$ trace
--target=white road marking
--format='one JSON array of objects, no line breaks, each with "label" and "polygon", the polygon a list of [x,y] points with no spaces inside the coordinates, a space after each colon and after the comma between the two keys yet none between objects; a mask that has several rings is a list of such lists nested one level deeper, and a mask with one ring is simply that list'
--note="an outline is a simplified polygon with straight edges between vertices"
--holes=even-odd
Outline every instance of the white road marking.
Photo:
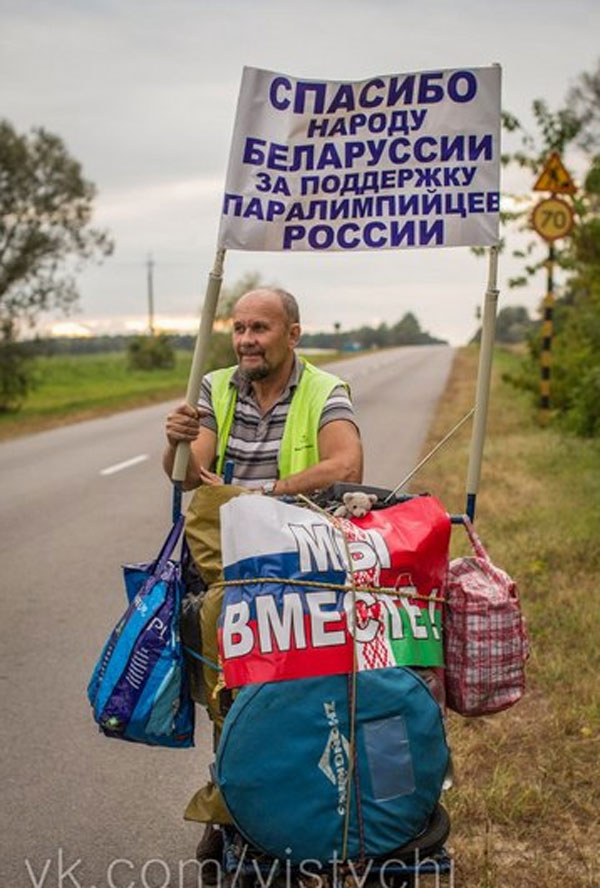
[{"label": "white road marking", "polygon": [[110,466],[100,471],[100,475],[108,476],[149,459],[149,454],[141,454],[127,460]]}]

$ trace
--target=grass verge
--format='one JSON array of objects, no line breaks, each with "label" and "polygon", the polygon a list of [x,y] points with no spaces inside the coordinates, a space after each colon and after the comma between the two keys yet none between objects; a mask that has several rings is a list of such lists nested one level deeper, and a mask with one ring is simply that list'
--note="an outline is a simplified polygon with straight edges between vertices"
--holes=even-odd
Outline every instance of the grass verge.
[{"label": "grass verge", "polygon": [[[600,563],[600,442],[568,437],[537,425],[528,396],[502,382],[502,374],[514,368],[517,357],[506,350],[496,351],[487,437],[477,511],[477,526],[494,562],[508,571],[518,582],[532,644],[526,696],[514,708],[494,716],[470,719],[451,714],[449,732],[457,774],[456,786],[445,796],[452,818],[451,844],[456,858],[456,884],[477,888],[591,888],[599,885],[600,697],[598,690],[600,670],[600,597],[597,592]],[[413,482],[413,490],[430,490],[452,511],[463,511],[470,431],[464,427]],[[473,404],[478,351],[465,348],[459,352],[425,449],[429,450]],[[467,554],[466,534],[458,527],[453,532],[453,554]]]},{"label": "grass verge", "polygon": [[176,366],[172,370],[136,371],[127,369],[125,352],[82,355],[39,357],[34,360],[34,386],[20,410],[16,412],[0,413],[0,438],[9,438],[103,415],[176,397],[183,392],[192,357],[186,352],[176,352]]}]

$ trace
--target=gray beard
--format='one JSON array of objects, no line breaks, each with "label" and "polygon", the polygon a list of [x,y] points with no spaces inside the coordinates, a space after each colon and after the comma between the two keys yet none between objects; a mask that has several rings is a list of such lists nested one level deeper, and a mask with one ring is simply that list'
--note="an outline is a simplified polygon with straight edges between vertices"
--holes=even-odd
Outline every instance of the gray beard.
[{"label": "gray beard", "polygon": [[265,363],[264,365],[248,370],[240,368],[241,375],[247,380],[251,382],[260,380],[266,378],[270,372],[270,368]]}]

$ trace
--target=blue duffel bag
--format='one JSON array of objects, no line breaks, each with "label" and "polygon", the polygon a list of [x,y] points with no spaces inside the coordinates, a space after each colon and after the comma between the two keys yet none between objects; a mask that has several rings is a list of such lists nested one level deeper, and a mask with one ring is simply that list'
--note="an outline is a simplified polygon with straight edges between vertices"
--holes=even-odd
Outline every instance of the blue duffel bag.
[{"label": "blue duffel bag", "polygon": [[183,532],[184,517],[180,515],[175,522],[156,560],[146,564],[129,565],[124,568],[128,608],[113,630],[98,660],[88,687],[88,697],[93,709],[94,719],[106,736],[152,745],[183,748],[194,746],[194,706],[190,693],[179,628],[182,598],[184,594],[180,562],[170,558]]},{"label": "blue duffel bag", "polygon": [[[297,864],[304,860],[330,861],[334,859],[384,856],[418,835],[426,825],[439,799],[449,757],[440,708],[422,677],[409,668],[393,667],[358,672],[356,679],[355,732],[355,762],[353,778],[347,783],[351,730],[348,701],[353,679],[352,675],[336,675],[251,685],[242,688],[227,716],[217,755],[216,779],[237,828],[250,843],[274,857]],[[350,787],[350,816],[346,824],[347,793]]]}]

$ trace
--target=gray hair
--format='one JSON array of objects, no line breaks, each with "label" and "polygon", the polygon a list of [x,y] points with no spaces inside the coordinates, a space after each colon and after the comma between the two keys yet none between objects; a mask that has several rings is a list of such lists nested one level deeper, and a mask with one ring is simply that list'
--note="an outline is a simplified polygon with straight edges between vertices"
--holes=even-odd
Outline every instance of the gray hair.
[{"label": "gray hair", "polygon": [[280,288],[265,288],[278,295],[281,300],[285,313],[290,323],[291,324],[300,323],[300,316],[299,307],[296,299],[292,294],[285,290]]}]

